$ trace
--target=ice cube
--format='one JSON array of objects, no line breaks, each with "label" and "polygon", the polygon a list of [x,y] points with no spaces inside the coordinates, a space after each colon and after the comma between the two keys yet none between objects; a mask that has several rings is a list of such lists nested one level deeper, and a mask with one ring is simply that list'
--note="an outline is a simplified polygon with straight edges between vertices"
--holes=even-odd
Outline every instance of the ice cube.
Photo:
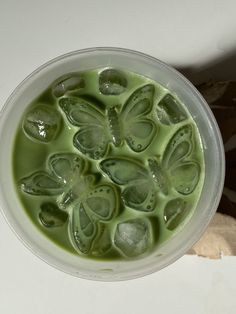
[{"label": "ice cube", "polygon": [[32,174],[27,177],[22,178],[20,181],[20,186],[22,191],[29,194],[34,195],[58,195],[62,193],[64,189],[64,185],[59,182],[56,178],[43,171],[39,171]]},{"label": "ice cube", "polygon": [[52,141],[56,136],[60,128],[61,121],[61,117],[59,113],[52,107],[45,105],[41,105],[41,104],[36,106],[26,113],[23,123],[23,127],[24,131],[31,139],[46,143]]},{"label": "ice cube", "polygon": [[112,244],[109,230],[105,224],[100,224],[100,234],[98,238],[96,240],[93,247],[92,254],[92,255],[97,256],[102,256],[106,254],[112,247]]},{"label": "ice cube", "polygon": [[43,225],[44,226],[48,228],[55,227],[59,227],[63,225],[67,221],[68,215],[65,211],[60,210],[55,204],[49,202],[47,203],[43,203],[41,206],[41,210],[39,214],[39,218],[41,222]]},{"label": "ice cube", "polygon": [[121,195],[121,197],[125,205],[133,209],[146,212],[150,212],[154,210],[156,205],[156,195],[152,182],[146,181],[142,181],[138,182],[133,182],[133,185],[130,185],[124,189]]},{"label": "ice cube", "polygon": [[170,200],[166,205],[164,209],[164,219],[167,229],[172,230],[173,230],[179,226],[186,216],[186,215],[188,212],[187,208],[187,204],[184,200],[180,198],[175,198],[177,199]]},{"label": "ice cube", "polygon": [[187,119],[187,115],[183,107],[176,98],[175,98],[170,94],[166,94],[163,99],[159,102],[157,110],[157,114],[159,119],[162,124],[168,125],[172,124],[176,124],[186,119]]},{"label": "ice cube", "polygon": [[74,245],[76,249],[85,254],[88,254],[90,250],[95,237],[96,237],[97,233],[97,227],[95,223],[90,217],[86,211],[83,205],[83,204],[78,203],[74,206],[70,225],[70,235]]},{"label": "ice cube", "polygon": [[185,195],[191,194],[195,189],[199,181],[200,175],[200,169],[201,171],[199,164],[196,162],[182,162],[182,164],[181,164],[170,171],[170,179],[172,183],[172,184],[179,193]]},{"label": "ice cube", "polygon": [[78,199],[78,195],[73,192],[71,188],[69,188],[60,195],[57,200],[58,206],[63,209],[67,208],[69,206]]},{"label": "ice cube", "polygon": [[108,158],[103,160],[100,164],[101,169],[107,174],[114,183],[121,185],[125,185],[137,180],[139,180],[148,177],[148,173],[146,169],[141,165],[135,162],[135,160],[131,160],[124,158],[115,157],[113,158]]},{"label": "ice cube", "polygon": [[108,119],[109,125],[112,135],[112,140],[115,146],[119,146],[121,143],[121,133],[119,119],[117,112],[115,108],[110,108],[108,111]]},{"label": "ice cube", "polygon": [[121,72],[114,69],[107,69],[103,71],[102,71],[99,76],[99,89],[102,94],[107,95],[118,95],[124,92],[127,86],[127,80],[123,74]]},{"label": "ice cube", "polygon": [[70,74],[60,78],[54,83],[52,88],[52,92],[54,95],[54,96],[58,98],[67,93],[65,92],[77,90],[85,87],[85,82],[81,75],[77,74]]},{"label": "ice cube", "polygon": [[149,167],[153,179],[156,183],[161,192],[166,195],[168,194],[168,184],[167,179],[162,168],[161,167],[157,162],[155,159],[149,159],[148,162]]},{"label": "ice cube", "polygon": [[149,249],[151,241],[150,226],[145,219],[136,218],[138,219],[131,219],[118,224],[116,230],[115,235],[114,242],[117,247],[125,256],[129,257],[133,257],[138,256],[144,253]]},{"label": "ice cube", "polygon": [[55,176],[61,181],[66,184],[66,183],[70,182],[73,177],[74,176],[78,175],[78,176],[83,172],[85,165],[84,161],[79,155],[72,153],[58,153],[60,154],[55,154],[51,155],[48,162],[49,166],[50,169]]}]

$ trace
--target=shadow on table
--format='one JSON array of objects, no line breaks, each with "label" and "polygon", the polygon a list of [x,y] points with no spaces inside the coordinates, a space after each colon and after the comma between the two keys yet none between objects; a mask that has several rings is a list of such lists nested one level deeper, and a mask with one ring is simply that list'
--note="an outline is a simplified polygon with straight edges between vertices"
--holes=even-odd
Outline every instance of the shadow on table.
[{"label": "shadow on table", "polygon": [[236,47],[234,50],[222,56],[212,60],[200,66],[180,67],[176,66],[176,68],[188,78],[191,82],[195,84],[199,84],[205,82],[209,80],[222,80],[226,81],[231,80],[236,80]]},{"label": "shadow on table", "polygon": [[[225,146],[226,156],[226,173],[224,191],[218,209],[218,211],[236,218],[236,178],[235,180],[236,172],[236,48],[235,50],[217,59],[211,61],[201,66],[181,67],[175,67],[184,75],[194,84],[195,84],[200,91],[205,97],[210,94],[214,100],[207,99],[210,106],[215,116],[221,131]],[[229,150],[228,145],[230,141],[232,142]],[[232,81],[228,83],[224,81]]]}]

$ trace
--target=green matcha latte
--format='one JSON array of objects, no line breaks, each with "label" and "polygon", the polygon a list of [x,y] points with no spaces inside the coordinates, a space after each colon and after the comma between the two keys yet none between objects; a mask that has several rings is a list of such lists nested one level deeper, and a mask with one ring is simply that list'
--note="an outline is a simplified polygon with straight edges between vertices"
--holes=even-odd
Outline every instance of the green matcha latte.
[{"label": "green matcha latte", "polygon": [[199,199],[204,179],[204,158],[198,129],[186,107],[178,98],[156,82],[140,75],[119,69],[104,68],[80,73],[69,73],[54,82],[28,106],[22,117],[15,139],[13,155],[14,180],[19,197],[25,210],[32,221],[48,238],[64,249],[76,254],[91,258],[110,259],[126,259],[143,257],[179,231],[192,215]]}]

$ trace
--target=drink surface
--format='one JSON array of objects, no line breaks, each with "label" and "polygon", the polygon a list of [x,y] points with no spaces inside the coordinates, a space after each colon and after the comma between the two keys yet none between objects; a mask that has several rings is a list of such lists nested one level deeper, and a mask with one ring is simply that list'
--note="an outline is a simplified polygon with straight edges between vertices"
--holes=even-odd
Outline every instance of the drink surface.
[{"label": "drink surface", "polygon": [[28,106],[22,117],[16,136],[13,154],[13,168],[17,192],[24,208],[32,221],[47,237],[58,245],[74,254],[78,254],[92,258],[110,259],[142,257],[149,253],[178,232],[191,217],[199,199],[204,179],[204,160],[200,137],[194,121],[185,106],[178,98],[156,82],[140,75],[123,70],[106,68],[92,70],[81,73],[71,73],[60,78],[54,82]]}]

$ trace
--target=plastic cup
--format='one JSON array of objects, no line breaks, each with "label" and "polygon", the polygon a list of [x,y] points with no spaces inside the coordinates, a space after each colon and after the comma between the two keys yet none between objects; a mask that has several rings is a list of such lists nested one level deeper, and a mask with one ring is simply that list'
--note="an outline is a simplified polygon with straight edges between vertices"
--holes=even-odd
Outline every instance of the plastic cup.
[{"label": "plastic cup", "polygon": [[[224,151],[220,133],[214,117],[206,102],[196,89],[186,78],[173,68],[150,56],[131,50],[116,48],[90,48],[69,53],[54,59],[40,67],[31,74],[16,88],[7,101],[1,112],[0,119],[0,144],[1,148],[0,165],[1,180],[0,185],[0,206],[4,216],[13,230],[23,243],[36,255],[49,264],[67,273],[86,279],[108,281],[125,280],[143,276],[162,269],[176,260],[186,253],[201,236],[209,223],[217,208],[222,192],[225,167]],[[205,164],[205,179],[201,195],[194,213],[189,221],[177,234],[147,256],[141,259],[124,261],[99,261],[81,257],[65,251],[47,238],[30,220],[20,202],[16,191],[13,179],[12,158],[13,144],[18,125],[24,111],[30,102],[50,85],[57,78],[67,73],[77,71],[84,71],[100,67],[117,67],[144,75],[156,81],[178,96],[187,107],[198,127],[203,145]]]}]

